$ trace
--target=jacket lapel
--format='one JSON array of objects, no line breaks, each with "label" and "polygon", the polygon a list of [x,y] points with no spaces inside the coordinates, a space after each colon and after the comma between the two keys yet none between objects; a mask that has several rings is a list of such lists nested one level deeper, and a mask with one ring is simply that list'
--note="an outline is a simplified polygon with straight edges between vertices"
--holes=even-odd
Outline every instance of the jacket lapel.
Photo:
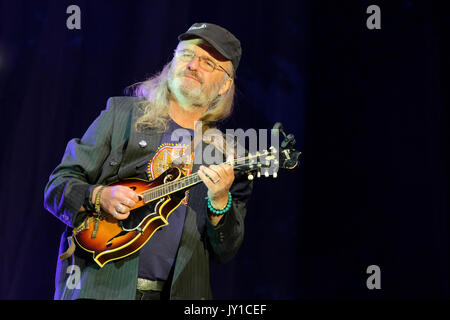
[{"label": "jacket lapel", "polygon": [[[147,129],[138,132],[133,124],[130,130],[130,136],[121,165],[118,175],[120,179],[135,177],[139,174],[137,169],[150,160],[154,155],[161,141],[162,133]],[[142,114],[138,108],[134,108],[131,123],[135,124],[137,120]]]}]

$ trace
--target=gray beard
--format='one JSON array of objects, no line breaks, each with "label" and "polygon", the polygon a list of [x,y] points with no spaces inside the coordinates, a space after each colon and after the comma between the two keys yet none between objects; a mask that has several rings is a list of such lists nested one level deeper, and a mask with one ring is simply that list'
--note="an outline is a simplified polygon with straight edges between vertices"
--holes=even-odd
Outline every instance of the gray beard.
[{"label": "gray beard", "polygon": [[218,96],[218,92],[220,88],[219,84],[213,87],[210,94],[208,96],[204,91],[203,86],[192,89],[182,85],[181,81],[178,77],[174,76],[171,69],[169,73],[168,83],[168,87],[173,96],[182,107],[187,108],[192,107],[197,108],[201,107],[208,106],[214,103]]},{"label": "gray beard", "polygon": [[206,98],[199,88],[192,90],[190,90],[184,87],[176,80],[169,80],[168,84],[170,92],[172,93],[174,97],[180,105],[188,107],[188,106],[197,107],[203,107],[207,102]]}]

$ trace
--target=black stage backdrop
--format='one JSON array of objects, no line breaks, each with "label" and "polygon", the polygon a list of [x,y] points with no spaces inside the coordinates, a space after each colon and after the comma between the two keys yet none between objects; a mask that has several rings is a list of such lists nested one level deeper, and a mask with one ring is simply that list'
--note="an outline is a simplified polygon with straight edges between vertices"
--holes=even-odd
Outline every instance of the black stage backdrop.
[{"label": "black stage backdrop", "polygon": [[[0,96],[1,118],[0,225],[0,299],[52,299],[58,246],[63,224],[43,209],[43,190],[51,172],[59,162],[69,139],[81,136],[104,107],[108,97],[122,95],[126,87],[159,71],[168,60],[177,44],[177,36],[195,22],[211,22],[225,26],[242,41],[243,55],[238,72],[235,114],[222,126],[226,128],[271,128],[276,121],[281,121],[287,132],[295,134],[298,148],[305,154],[297,170],[280,172],[279,177],[256,180],[253,196],[248,206],[245,240],[235,259],[226,265],[212,264],[212,285],[215,299],[449,299],[449,228],[448,213],[449,143],[448,139],[449,113],[444,107],[448,100],[448,51],[443,47],[448,38],[448,19],[438,17],[445,10],[430,1],[169,1],[11,1],[0,1]],[[377,4],[381,10],[381,30],[369,30],[366,25],[368,5]],[[68,30],[66,7],[74,4],[81,8],[81,30]],[[381,288],[369,290],[366,284],[370,265],[379,266],[381,274]]]}]

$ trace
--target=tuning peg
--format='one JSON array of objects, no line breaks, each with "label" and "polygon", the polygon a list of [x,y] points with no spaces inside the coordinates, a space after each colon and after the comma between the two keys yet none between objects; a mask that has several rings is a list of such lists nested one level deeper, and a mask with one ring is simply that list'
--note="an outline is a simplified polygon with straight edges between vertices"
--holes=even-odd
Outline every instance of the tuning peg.
[{"label": "tuning peg", "polygon": [[265,174],[264,172],[265,177],[269,177],[269,171],[267,170],[265,170]]},{"label": "tuning peg", "polygon": [[272,176],[273,174],[273,178],[277,178],[277,172],[275,172],[277,171],[273,172]]},{"label": "tuning peg", "polygon": [[277,149],[273,146],[272,146],[268,149],[272,152],[270,153],[277,153]]},{"label": "tuning peg", "polygon": [[260,178],[261,177],[261,173],[259,170],[257,173],[257,177]]},{"label": "tuning peg", "polygon": [[253,174],[251,173],[249,173],[248,176],[248,180],[253,180],[254,178]]}]

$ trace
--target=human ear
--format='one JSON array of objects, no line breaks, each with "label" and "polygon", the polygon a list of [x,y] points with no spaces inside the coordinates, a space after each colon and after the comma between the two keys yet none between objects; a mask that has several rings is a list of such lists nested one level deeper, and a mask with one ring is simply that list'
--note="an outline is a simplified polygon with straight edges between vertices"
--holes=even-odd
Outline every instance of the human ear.
[{"label": "human ear", "polygon": [[222,95],[226,93],[230,88],[233,82],[233,78],[227,76],[228,78],[222,85],[218,93],[220,95]]}]

